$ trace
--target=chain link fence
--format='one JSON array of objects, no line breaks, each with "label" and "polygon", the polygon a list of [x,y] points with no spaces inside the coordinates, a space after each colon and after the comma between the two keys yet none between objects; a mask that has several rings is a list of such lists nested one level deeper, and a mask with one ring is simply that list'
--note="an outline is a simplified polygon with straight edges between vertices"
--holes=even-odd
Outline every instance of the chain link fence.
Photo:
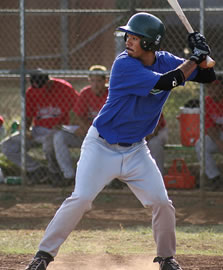
[{"label": "chain link fence", "polygon": [[[89,84],[89,68],[93,65],[100,65],[108,68],[104,73],[109,80],[109,73],[115,56],[124,49],[123,35],[115,31],[117,26],[124,25],[133,13],[143,11],[151,13],[159,17],[164,23],[166,27],[166,34],[161,49],[172,52],[180,57],[188,57],[189,53],[187,46],[187,31],[166,1],[158,0],[154,1],[136,0],[87,0],[83,1],[75,0],[60,0],[36,1],[14,0],[8,1],[2,0],[0,4],[0,30],[1,34],[0,53],[0,91],[1,95],[0,112],[4,120],[5,133],[1,135],[1,139],[14,136],[19,130],[21,133],[19,151],[22,160],[19,167],[12,157],[10,161],[4,153],[0,152],[0,163],[5,177],[10,176],[21,176],[29,182],[26,152],[28,151],[31,158],[41,164],[41,168],[48,166],[49,161],[42,143],[34,147],[29,147],[25,134],[25,124],[27,120],[26,109],[26,91],[30,86],[30,72],[40,68],[51,77],[67,81],[72,88],[79,92]],[[205,168],[204,155],[204,143],[202,143],[200,151],[202,154],[200,162],[197,157],[194,145],[199,136],[204,139],[204,118],[203,101],[206,94],[206,86],[201,86],[197,83],[188,82],[184,88],[179,87],[173,91],[164,108],[164,115],[168,128],[169,137],[165,147],[165,170],[164,174],[168,174],[168,170],[174,159],[184,159],[192,175],[196,177],[197,184],[201,182],[203,187],[203,180]],[[222,20],[223,4],[220,0],[205,1],[201,0],[185,1],[179,1],[194,30],[198,30],[204,34],[212,50],[212,56],[216,61],[215,69],[218,75],[223,74],[222,67],[223,58],[221,49],[223,37],[223,25]],[[79,146],[69,147],[74,169],[79,156]],[[48,177],[47,171],[41,170],[41,175],[38,179],[44,179]],[[221,157],[217,155],[218,166],[221,166]],[[99,101],[98,108],[102,105]],[[189,113],[188,118],[184,115]]]}]

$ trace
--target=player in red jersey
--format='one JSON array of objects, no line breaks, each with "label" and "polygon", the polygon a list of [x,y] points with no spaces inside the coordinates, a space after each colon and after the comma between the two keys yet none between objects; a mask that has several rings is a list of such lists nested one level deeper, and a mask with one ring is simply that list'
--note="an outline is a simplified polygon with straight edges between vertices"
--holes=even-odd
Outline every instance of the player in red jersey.
[{"label": "player in red jersey", "polygon": [[[223,78],[219,75],[215,81],[208,85],[208,94],[205,98],[205,172],[207,176],[208,180],[206,187],[211,190],[216,191],[223,187],[223,182],[220,170],[217,165],[214,156],[215,153],[223,153]],[[200,159],[200,140],[198,140],[195,147],[199,161]]]},{"label": "player in red jersey", "polygon": [[108,88],[106,85],[107,82],[106,75],[107,68],[101,65],[92,65],[89,70],[91,73],[88,78],[89,84],[80,91],[80,95],[74,109],[76,120],[80,127],[80,131],[82,135],[86,135],[87,131],[91,125],[94,119],[104,104],[107,98],[108,92]]},{"label": "player in red jersey", "polygon": [[[80,146],[81,142],[74,135],[62,130],[61,129],[63,125],[69,125],[69,114],[78,98],[79,94],[72,86],[71,84],[64,80],[55,78],[51,78],[40,69],[39,69],[30,74],[30,81],[31,85],[26,92],[26,133],[27,139],[26,143],[27,147],[27,151],[37,144],[42,144],[43,150],[48,162],[48,168],[51,180],[53,181],[53,185],[61,185],[68,184],[68,180],[74,179],[75,171],[71,158],[68,151],[68,146]],[[2,145],[2,150],[8,159],[20,167],[21,165],[21,136],[18,132],[6,139]],[[26,166],[28,177],[32,178],[33,182],[37,182],[41,178],[40,173],[43,178],[49,177],[46,172],[46,168],[42,168],[38,161],[27,155],[26,158]],[[62,139],[55,142],[55,133]],[[67,181],[62,181],[63,177]],[[64,174],[62,178],[61,172]]]}]

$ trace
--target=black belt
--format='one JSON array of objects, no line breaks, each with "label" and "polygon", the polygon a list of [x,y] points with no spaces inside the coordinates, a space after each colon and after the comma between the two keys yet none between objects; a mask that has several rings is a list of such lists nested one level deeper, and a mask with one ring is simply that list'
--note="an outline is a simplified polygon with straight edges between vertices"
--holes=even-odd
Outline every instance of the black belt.
[{"label": "black belt", "polygon": [[[124,147],[129,147],[133,145],[134,144],[128,143],[117,143],[117,145]],[[99,137],[103,139],[105,139],[100,135],[99,133]]]}]

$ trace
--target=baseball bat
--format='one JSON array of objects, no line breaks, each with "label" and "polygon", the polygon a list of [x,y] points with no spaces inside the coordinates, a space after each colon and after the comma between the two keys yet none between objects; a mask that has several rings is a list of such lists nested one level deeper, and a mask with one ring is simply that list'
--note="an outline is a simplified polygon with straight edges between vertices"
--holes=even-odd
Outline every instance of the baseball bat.
[{"label": "baseball bat", "polygon": [[[184,25],[187,30],[189,33],[193,33],[194,31],[192,27],[184,13],[177,0],[167,0],[170,5],[176,13],[179,18]],[[209,56],[207,56],[206,59],[206,64],[209,68],[214,66],[215,65],[215,61]]]}]

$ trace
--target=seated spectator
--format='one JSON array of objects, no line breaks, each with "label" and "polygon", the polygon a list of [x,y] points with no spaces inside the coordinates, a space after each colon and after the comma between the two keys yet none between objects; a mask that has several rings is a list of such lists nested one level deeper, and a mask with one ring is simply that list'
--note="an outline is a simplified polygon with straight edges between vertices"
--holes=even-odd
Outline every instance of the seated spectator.
[{"label": "seated spectator", "polygon": [[[208,85],[208,94],[205,98],[205,172],[207,176],[208,180],[207,187],[212,189],[214,191],[218,189],[223,186],[223,183],[221,178],[221,174],[219,169],[214,158],[214,153],[219,153],[223,154],[223,78],[219,75],[215,81]],[[196,143],[195,147],[198,159],[200,160],[200,139]]]},{"label": "seated spectator", "polygon": [[162,174],[164,174],[164,146],[167,142],[168,138],[168,130],[165,119],[163,114],[162,112],[158,123],[153,133],[150,135],[146,137],[148,147],[149,147],[152,157],[154,158],[159,169]]},{"label": "seated spectator", "polygon": [[[43,151],[48,163],[48,170],[44,167],[41,166],[39,162],[29,155],[26,156],[26,165],[28,180],[30,179],[31,183],[37,183],[43,180],[49,176],[54,186],[62,185],[68,185],[72,181],[74,182],[75,170],[68,148],[69,146],[76,147],[80,147],[81,143],[80,139],[73,134],[62,129],[63,125],[69,125],[69,114],[73,107],[79,95],[77,91],[73,89],[71,84],[64,80],[56,78],[51,78],[40,69],[38,69],[30,74],[30,81],[31,85],[26,92],[26,143],[27,151],[31,148],[39,144],[42,144]],[[21,168],[21,136],[19,132],[16,132],[2,142],[2,151],[8,159]],[[55,146],[54,135],[58,134],[56,142],[56,148]]]},{"label": "seated spectator", "polygon": [[75,113],[76,122],[81,128],[77,130],[77,134],[85,136],[88,130],[91,125],[94,118],[95,118],[107,99],[108,92],[108,88],[106,85],[107,82],[106,75],[107,68],[101,65],[94,65],[89,68],[90,74],[88,78],[89,84],[81,90],[78,100],[75,105],[74,111]]}]

